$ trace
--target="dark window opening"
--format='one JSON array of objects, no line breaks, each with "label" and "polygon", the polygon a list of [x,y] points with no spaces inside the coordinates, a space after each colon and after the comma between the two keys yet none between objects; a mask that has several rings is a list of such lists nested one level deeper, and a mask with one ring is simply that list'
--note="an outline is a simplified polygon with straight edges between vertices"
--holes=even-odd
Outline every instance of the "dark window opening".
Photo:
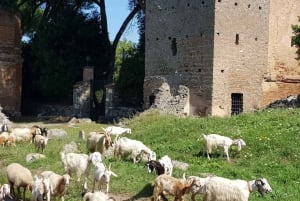
[{"label": "dark window opening", "polygon": [[251,4],[248,4],[248,8],[252,7],[251,6]]},{"label": "dark window opening", "polygon": [[239,93],[232,93],[231,96],[231,115],[237,115],[243,112],[243,94]]},{"label": "dark window opening", "polygon": [[259,10],[263,9],[261,8],[263,7],[259,6]]},{"label": "dark window opening", "polygon": [[153,94],[149,96],[149,107],[151,107],[155,102],[155,95]]},{"label": "dark window opening", "polygon": [[218,2],[221,2],[221,0],[218,0]]},{"label": "dark window opening", "polygon": [[239,5],[237,4],[239,3],[235,2],[235,6]]},{"label": "dark window opening", "polygon": [[172,38],[171,44],[172,54],[174,56],[176,56],[177,52],[177,45],[176,38]]},{"label": "dark window opening", "polygon": [[236,34],[235,44],[238,45],[239,43],[239,34]]}]

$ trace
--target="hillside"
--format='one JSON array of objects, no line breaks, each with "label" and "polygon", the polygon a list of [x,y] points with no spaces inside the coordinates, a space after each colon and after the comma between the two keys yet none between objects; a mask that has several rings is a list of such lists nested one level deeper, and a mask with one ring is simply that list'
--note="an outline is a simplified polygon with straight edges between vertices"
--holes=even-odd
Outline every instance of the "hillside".
[{"label": "hillside", "polygon": [[[298,201],[300,194],[299,186],[300,170],[299,135],[300,127],[300,109],[271,109],[251,114],[246,114],[225,118],[212,117],[202,118],[178,118],[173,116],[159,115],[154,111],[144,113],[123,122],[128,127],[132,128],[132,134],[127,136],[142,141],[157,153],[158,158],[167,154],[174,160],[188,163],[189,167],[186,171],[176,168],[173,175],[180,178],[184,172],[186,176],[210,173],[223,177],[250,180],[260,177],[266,177],[274,191],[263,198],[256,192],[250,195],[250,201],[267,200],[278,200]],[[90,131],[100,130],[101,126],[107,126],[94,123],[90,124],[78,124],[71,126],[64,124],[45,124],[41,122],[35,123],[47,127],[64,128],[68,133],[68,137],[61,139],[51,139],[44,153],[48,158],[26,164],[25,158],[28,153],[35,152],[33,145],[26,143],[19,144],[15,147],[1,147],[0,156],[2,169],[12,162],[17,162],[27,167],[35,174],[43,170],[51,170],[61,174],[63,173],[59,152],[64,144],[74,141],[79,145],[82,152],[87,153],[84,141],[78,138],[79,131],[84,130],[86,134]],[[118,196],[117,200],[126,200],[121,197],[131,200],[149,200],[152,193],[151,183],[155,179],[155,174],[148,174],[143,163],[135,164],[128,160],[117,161],[113,158],[104,159],[105,164],[111,164],[111,168],[119,176],[111,178],[110,194]],[[221,156],[222,151],[218,151],[209,161],[203,153],[203,143],[201,136],[209,133],[217,133],[234,138],[242,138],[248,145],[239,152],[234,146],[230,151],[231,163]],[[72,180],[65,200],[72,201],[81,200],[80,193],[82,189],[82,184]],[[0,183],[6,183],[5,171],[0,171]],[[26,198],[30,198],[29,192]]]}]

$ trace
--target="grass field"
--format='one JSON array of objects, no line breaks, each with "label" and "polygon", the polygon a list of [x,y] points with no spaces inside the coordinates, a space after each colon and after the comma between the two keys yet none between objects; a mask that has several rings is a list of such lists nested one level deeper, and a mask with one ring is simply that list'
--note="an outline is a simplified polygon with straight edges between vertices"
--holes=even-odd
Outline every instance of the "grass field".
[{"label": "grass field", "polygon": [[[242,114],[237,116],[222,118],[215,117],[199,118],[178,118],[173,116],[161,115],[154,111],[144,113],[124,122],[126,126],[132,128],[132,134],[128,137],[140,140],[157,153],[158,158],[167,154],[174,160],[182,161],[189,164],[189,168],[185,171],[175,168],[173,176],[182,177],[183,172],[188,176],[209,173],[228,178],[250,180],[260,177],[266,177],[274,191],[263,198],[256,192],[250,195],[250,201],[269,200],[299,201],[300,193],[300,150],[299,146],[300,134],[300,109],[274,109],[248,114]],[[63,171],[59,153],[63,145],[72,141],[78,143],[82,152],[87,154],[86,143],[78,138],[79,130],[87,132],[101,130],[101,124],[77,124],[71,127],[65,124],[57,125],[45,124],[41,122],[35,122],[39,125],[51,128],[64,128],[69,135],[62,139],[54,139],[49,141],[44,154],[48,157],[32,163],[26,163],[25,158],[28,153],[35,152],[34,145],[26,143],[19,144],[15,147],[0,147],[0,163],[2,171],[0,171],[0,183],[7,183],[5,172],[5,167],[12,162],[18,162],[31,170],[34,175],[44,170],[51,170],[62,175]],[[106,158],[103,163],[111,164],[111,168],[119,176],[111,178],[110,192],[114,194],[125,194],[131,197],[149,199],[152,193],[151,184],[155,178],[155,174],[148,174],[143,163],[135,164],[128,160],[117,161],[113,158]],[[243,138],[247,145],[238,153],[235,146],[230,150],[231,164],[222,155],[222,151],[218,150],[210,161],[203,154],[203,143],[201,136],[210,133],[217,133],[234,138]],[[81,200],[82,184],[73,180],[69,188],[65,200],[70,201]],[[31,196],[28,192],[26,197],[30,200]],[[190,200],[188,195],[185,200]],[[199,195],[198,200],[202,200]]]}]

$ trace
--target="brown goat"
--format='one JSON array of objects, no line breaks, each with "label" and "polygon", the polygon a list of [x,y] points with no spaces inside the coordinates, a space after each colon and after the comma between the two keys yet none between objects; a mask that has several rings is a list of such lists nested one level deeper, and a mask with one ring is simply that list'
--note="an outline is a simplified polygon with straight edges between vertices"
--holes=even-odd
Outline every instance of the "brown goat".
[{"label": "brown goat", "polygon": [[92,132],[88,135],[87,142],[87,150],[88,148],[89,152],[93,152],[97,151],[101,153],[102,155],[111,145],[112,147],[112,141],[109,133],[108,132],[100,133],[96,132]]},{"label": "brown goat", "polygon": [[165,200],[167,200],[168,199],[164,196],[166,195],[170,195],[174,196],[174,201],[182,201],[184,195],[193,184],[193,181],[188,181],[184,179],[181,179],[175,178],[171,176],[163,174],[164,175],[160,175],[155,179],[154,183],[153,200],[154,201],[159,201],[161,197]]}]

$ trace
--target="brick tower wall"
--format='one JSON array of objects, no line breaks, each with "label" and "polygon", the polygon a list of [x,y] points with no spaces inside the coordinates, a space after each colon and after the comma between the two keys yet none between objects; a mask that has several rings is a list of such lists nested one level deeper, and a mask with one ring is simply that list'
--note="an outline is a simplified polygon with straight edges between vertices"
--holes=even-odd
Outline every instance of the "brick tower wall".
[{"label": "brick tower wall", "polygon": [[[146,10],[146,46],[145,69],[144,92],[144,105],[145,109],[149,108],[150,104],[149,96],[156,96],[156,100],[159,100],[159,104],[154,105],[161,110],[166,110],[163,108],[168,108],[166,113],[171,113],[189,115],[198,115],[203,116],[210,113],[211,97],[212,90],[213,40],[214,36],[213,32],[214,24],[214,0],[208,0],[203,1],[195,0],[191,0],[187,1],[177,0],[168,1],[162,0],[147,1]],[[182,86],[186,87],[190,90],[188,96],[180,94],[183,90]],[[165,98],[157,97],[159,95]],[[161,94],[165,91],[165,95]]]},{"label": "brick tower wall", "polygon": [[214,62],[213,69],[213,99],[212,114],[220,116],[231,114],[231,94],[243,94],[243,112],[251,111],[260,107],[262,99],[262,86],[263,76],[267,68],[268,34],[269,5],[268,1],[255,0],[249,1],[242,0],[228,1],[216,1],[215,18]]},{"label": "brick tower wall", "polygon": [[21,101],[22,69],[21,46],[21,27],[20,18],[16,14],[0,10],[0,103],[3,108],[3,110],[11,115],[15,115],[19,116],[21,113]]}]

